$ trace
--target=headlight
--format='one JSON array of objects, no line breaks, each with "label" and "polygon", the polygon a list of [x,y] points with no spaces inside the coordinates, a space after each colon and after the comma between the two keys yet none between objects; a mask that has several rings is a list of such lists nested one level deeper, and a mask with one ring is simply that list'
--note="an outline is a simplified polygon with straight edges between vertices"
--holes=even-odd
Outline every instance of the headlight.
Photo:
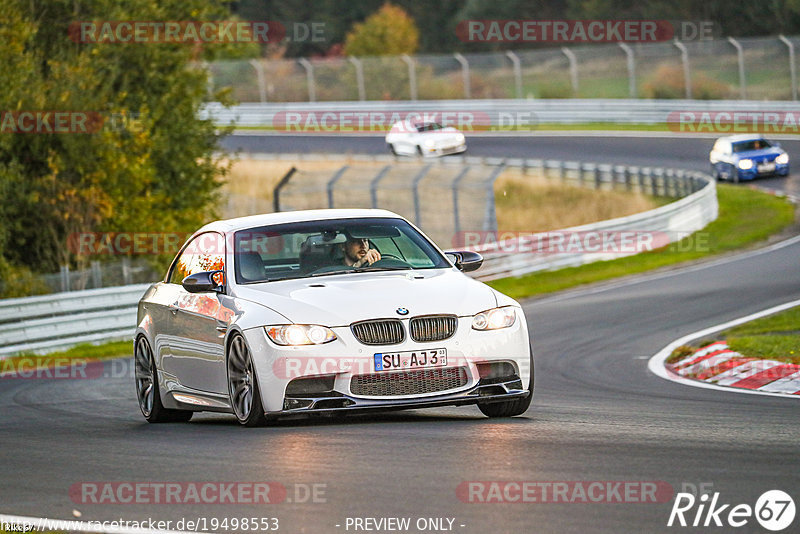
[{"label": "headlight", "polygon": [[478,330],[493,330],[505,328],[512,326],[515,322],[516,318],[516,313],[514,307],[508,306],[506,307],[496,308],[482,312],[474,316],[472,322],[472,328]]},{"label": "headlight", "polygon": [[784,153],[778,156],[775,160],[776,163],[782,165],[787,164],[789,163],[789,159],[788,154]]},{"label": "headlight", "polygon": [[457,138],[456,136],[457,141],[459,144],[463,144],[465,141],[465,136],[462,134],[458,134]]},{"label": "headlight", "polygon": [[748,170],[752,168],[753,166],[753,161],[749,159],[743,159],[738,162],[738,167],[743,170]]},{"label": "headlight", "polygon": [[435,145],[435,141],[432,139],[427,139],[422,143],[428,148],[433,148]]},{"label": "headlight", "polygon": [[269,326],[265,327],[267,334],[272,341],[279,345],[286,346],[314,345],[327,343],[336,339],[336,336],[332,330],[324,326],[316,325],[303,325],[294,324],[290,325],[283,325]]}]

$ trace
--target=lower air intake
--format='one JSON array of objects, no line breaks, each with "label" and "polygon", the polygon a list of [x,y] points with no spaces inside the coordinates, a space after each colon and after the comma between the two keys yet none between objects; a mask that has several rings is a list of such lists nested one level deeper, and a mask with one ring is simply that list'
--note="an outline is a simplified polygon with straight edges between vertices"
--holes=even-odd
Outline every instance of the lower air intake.
[{"label": "lower air intake", "polygon": [[466,369],[461,367],[458,368],[447,368],[427,369],[381,374],[369,374],[352,376],[350,387],[352,394],[362,396],[392,396],[415,395],[456,389],[467,385],[468,379]]}]

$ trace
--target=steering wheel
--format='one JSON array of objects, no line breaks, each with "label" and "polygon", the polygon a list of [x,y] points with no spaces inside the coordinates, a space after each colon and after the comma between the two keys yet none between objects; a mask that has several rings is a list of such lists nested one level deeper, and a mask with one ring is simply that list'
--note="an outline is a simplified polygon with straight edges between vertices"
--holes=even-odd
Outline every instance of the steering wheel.
[{"label": "steering wheel", "polygon": [[392,259],[399,261],[405,261],[393,254],[389,254],[387,253],[385,254],[381,253],[381,259],[387,258]]},{"label": "steering wheel", "polygon": [[402,268],[412,268],[411,264],[399,259],[394,256],[388,254],[386,255],[382,255],[381,259],[371,264],[370,267]]}]

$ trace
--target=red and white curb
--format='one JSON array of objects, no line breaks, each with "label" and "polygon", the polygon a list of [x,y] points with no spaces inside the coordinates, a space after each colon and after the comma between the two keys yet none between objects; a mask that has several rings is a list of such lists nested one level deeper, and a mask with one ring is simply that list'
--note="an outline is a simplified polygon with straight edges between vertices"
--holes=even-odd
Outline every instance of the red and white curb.
[{"label": "red and white curb", "polygon": [[750,188],[756,190],[781,198],[786,198],[790,202],[794,204],[800,204],[800,195],[790,193],[780,189],[772,189],[756,185],[751,185]]},{"label": "red and white curb", "polygon": [[711,344],[672,364],[666,364],[667,369],[680,376],[718,385],[762,391],[800,395],[800,365],[747,357],[730,349],[725,342],[721,341]]},{"label": "red and white curb", "polygon": [[661,378],[691,386],[740,393],[787,397],[792,396],[800,397],[800,365],[788,364],[771,360],[759,360],[747,357],[730,350],[723,341],[709,345],[673,364],[666,364],[666,360],[676,348],[692,341],[729,328],[789,309],[800,305],[800,299],[767,309],[692,333],[674,341],[648,360],[648,369]]}]

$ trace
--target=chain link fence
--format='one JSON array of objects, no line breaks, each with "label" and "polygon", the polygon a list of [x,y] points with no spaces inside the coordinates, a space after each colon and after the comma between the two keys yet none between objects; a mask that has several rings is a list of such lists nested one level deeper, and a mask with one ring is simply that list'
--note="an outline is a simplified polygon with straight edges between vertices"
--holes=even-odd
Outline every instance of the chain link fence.
[{"label": "chain link fence", "polygon": [[68,266],[62,266],[58,273],[40,275],[40,278],[51,292],[62,292],[145,283],[153,281],[163,277],[165,273],[158,271],[147,259],[126,257],[117,260],[107,261],[91,261],[87,268],[77,269],[72,269]]},{"label": "chain link fence", "polygon": [[516,170],[532,180],[545,179],[553,183],[605,191],[622,191],[672,199],[685,197],[699,190],[706,182],[699,173],[670,169],[530,159],[510,159],[461,157],[445,158],[432,163],[421,161],[410,162],[386,160],[379,156],[374,159],[387,162],[383,165],[359,165],[345,162],[335,171],[310,171],[294,168],[273,191],[274,211],[335,208],[382,208],[398,213],[418,226],[442,248],[451,248],[464,231],[498,232],[495,208],[494,184],[505,170]]},{"label": "chain link fence", "polygon": [[231,87],[233,96],[240,102],[304,102],[390,100],[492,99],[525,98],[685,98],[710,99],[797,100],[796,52],[800,37],[779,37],[754,38],[581,46],[505,52],[437,55],[279,59],[263,59],[216,62],[208,65],[213,89]]}]

